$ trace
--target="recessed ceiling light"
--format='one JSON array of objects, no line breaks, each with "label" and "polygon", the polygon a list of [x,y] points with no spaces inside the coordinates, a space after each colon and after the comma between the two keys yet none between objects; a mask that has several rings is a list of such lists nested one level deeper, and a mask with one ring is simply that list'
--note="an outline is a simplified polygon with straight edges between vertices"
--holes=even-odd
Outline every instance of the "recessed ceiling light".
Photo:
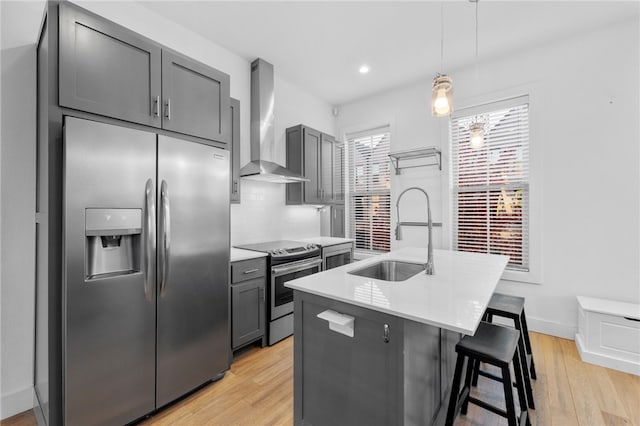
[{"label": "recessed ceiling light", "polygon": [[359,68],[359,72],[362,74],[367,74],[369,71],[370,70],[368,66],[367,65],[363,65]]}]

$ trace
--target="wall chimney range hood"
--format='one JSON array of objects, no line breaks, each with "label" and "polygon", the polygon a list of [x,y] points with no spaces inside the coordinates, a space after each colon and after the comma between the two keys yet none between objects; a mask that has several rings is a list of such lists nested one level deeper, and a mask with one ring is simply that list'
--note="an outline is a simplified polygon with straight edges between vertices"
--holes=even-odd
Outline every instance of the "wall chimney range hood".
[{"label": "wall chimney range hood", "polygon": [[309,180],[272,161],[275,156],[274,105],[274,74],[273,65],[259,58],[251,63],[251,114],[250,145],[251,161],[240,170],[240,176],[245,179],[256,180],[275,183],[305,182]]}]

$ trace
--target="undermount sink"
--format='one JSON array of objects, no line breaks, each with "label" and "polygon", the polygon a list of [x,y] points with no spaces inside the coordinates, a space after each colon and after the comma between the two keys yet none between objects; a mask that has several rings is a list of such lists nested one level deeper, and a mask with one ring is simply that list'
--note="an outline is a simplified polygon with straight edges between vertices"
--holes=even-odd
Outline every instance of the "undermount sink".
[{"label": "undermount sink", "polygon": [[403,281],[421,272],[425,272],[425,265],[423,264],[411,263],[402,261],[388,260],[383,260],[359,269],[348,271],[349,274],[375,279],[387,281]]}]

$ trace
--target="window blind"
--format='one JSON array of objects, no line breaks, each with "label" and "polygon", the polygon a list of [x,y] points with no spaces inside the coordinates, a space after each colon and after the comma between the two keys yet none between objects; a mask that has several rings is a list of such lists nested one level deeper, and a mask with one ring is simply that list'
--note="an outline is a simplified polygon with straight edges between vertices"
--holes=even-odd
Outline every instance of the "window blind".
[{"label": "window blind", "polygon": [[347,136],[348,175],[349,191],[348,200],[349,216],[348,231],[350,238],[355,238],[355,250],[359,252],[376,253],[390,251],[390,164],[388,156],[390,145],[390,133],[388,128],[380,128],[369,131]]},{"label": "window blind", "polygon": [[[453,232],[454,249],[465,251],[507,255],[511,257],[506,269],[529,271],[529,97],[520,97],[514,99],[476,107],[472,110],[460,110],[450,120],[451,153],[452,215],[454,221]],[[470,146],[470,125],[476,121],[484,123],[485,136],[483,146],[475,149]]]}]

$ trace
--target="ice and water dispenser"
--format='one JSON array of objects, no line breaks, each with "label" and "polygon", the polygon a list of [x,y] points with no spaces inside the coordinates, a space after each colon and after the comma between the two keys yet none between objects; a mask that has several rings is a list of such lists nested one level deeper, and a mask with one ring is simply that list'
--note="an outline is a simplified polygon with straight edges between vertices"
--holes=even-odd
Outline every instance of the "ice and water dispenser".
[{"label": "ice and water dispenser", "polygon": [[102,278],[139,272],[141,263],[142,209],[86,209],[85,220],[85,237],[86,241],[85,260],[85,273],[88,280]]}]

